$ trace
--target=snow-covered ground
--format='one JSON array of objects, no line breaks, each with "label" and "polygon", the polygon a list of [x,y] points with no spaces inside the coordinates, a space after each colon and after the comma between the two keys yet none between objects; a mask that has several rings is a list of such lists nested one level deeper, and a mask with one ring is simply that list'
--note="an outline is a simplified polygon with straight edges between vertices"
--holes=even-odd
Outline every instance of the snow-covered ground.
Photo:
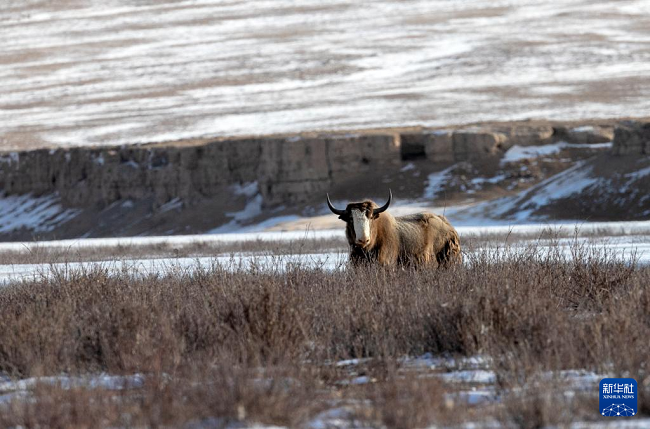
[{"label": "snow-covered ground", "polygon": [[0,265],[0,284],[15,281],[37,279],[45,277],[68,276],[74,273],[102,270],[111,275],[117,275],[121,273],[136,277],[143,277],[151,275],[162,275],[188,273],[193,273],[203,270],[211,270],[217,268],[235,271],[240,270],[246,271],[252,269],[283,272],[289,267],[298,265],[303,267],[320,268],[331,270],[344,268],[348,256],[340,251],[335,253],[297,254],[276,256],[265,254],[236,254],[224,256],[169,258],[145,258],[103,261],[58,263],[26,264],[14,264]]},{"label": "snow-covered ground", "polygon": [[522,160],[558,154],[560,152],[564,149],[587,149],[611,149],[613,142],[594,144],[571,144],[563,141],[553,144],[549,144],[541,146],[522,146],[516,145],[508,149],[501,160],[501,165],[513,162],[517,162]]},{"label": "snow-covered ground", "polygon": [[[526,395],[526,389],[531,388],[540,383],[553,384],[553,394],[560,394],[569,399],[579,393],[597,398],[600,379],[613,376],[609,374],[599,374],[581,369],[543,372],[537,374],[524,386],[511,389],[497,389],[497,375],[492,368],[492,359],[487,356],[476,356],[456,359],[451,357],[435,356],[428,353],[418,357],[405,357],[399,360],[399,371],[414,373],[419,377],[438,377],[449,385],[456,385],[458,389],[451,393],[445,393],[445,400],[461,407],[486,405],[502,403],[507,395]],[[307,427],[314,428],[336,427],[341,428],[355,427],[345,418],[351,414],[351,407],[339,407],[321,413]],[[569,427],[576,428],[616,428],[620,427],[639,428],[650,428],[650,418],[636,418],[632,420],[617,420],[613,422],[575,422]],[[346,368],[350,375],[345,384],[365,384],[378,382],[370,377],[356,376],[358,366],[370,363],[371,359],[351,359],[339,362],[335,365]],[[502,427],[501,423],[483,420],[475,423],[469,422],[457,427],[471,428]]]},{"label": "snow-covered ground", "polygon": [[[421,377],[438,377],[450,388],[444,397],[447,402],[461,407],[474,406],[488,406],[502,403],[505,396],[523,394],[523,389],[497,389],[497,374],[492,369],[492,360],[486,356],[476,356],[465,358],[457,358],[432,355],[428,353],[418,357],[404,357],[398,360],[399,372],[403,374],[409,373]],[[57,386],[63,389],[81,388],[111,390],[131,390],[135,392],[143,388],[147,376],[142,374],[120,376],[105,374],[78,376],[63,375],[12,380],[0,374],[0,410],[14,401],[29,401],[33,391],[39,385]],[[565,370],[553,372],[542,372],[531,378],[528,387],[533,387],[537,383],[553,383],[555,394],[560,393],[569,399],[577,393],[597,398],[600,379],[612,376],[583,370]],[[305,427],[313,429],[328,428],[349,428],[358,427],[354,422],[354,412],[357,405],[353,401],[347,404],[343,403],[319,413],[306,422]],[[370,376],[357,376],[360,366],[370,363],[371,359],[350,359],[332,363],[335,367],[343,368],[349,376],[345,379],[341,380],[336,384],[343,385],[359,385],[379,382]],[[650,418],[636,418],[628,421],[576,423],[572,424],[572,428],[594,427],[611,428],[616,427],[645,428],[650,427]],[[222,427],[224,422],[216,418],[186,427]],[[463,427],[499,427],[499,423],[482,422],[466,423]],[[244,425],[233,425],[224,427],[271,427],[250,422]]]},{"label": "snow-covered ground", "polygon": [[[333,249],[318,253],[307,253],[274,255],[269,252],[252,253],[237,253],[196,257],[174,257],[170,258],[150,257],[126,258],[119,260],[80,262],[26,264],[0,264],[0,284],[54,276],[65,276],[75,272],[101,269],[112,275],[126,273],[136,276],[145,276],[153,274],[188,273],[216,268],[231,270],[246,270],[252,268],[273,271],[282,271],[295,265],[330,270],[345,269],[348,254],[342,249]],[[513,243],[500,241],[473,250],[479,252],[497,245],[509,244],[507,252],[524,252],[529,245],[536,245],[542,254],[554,246],[559,245],[566,256],[570,258],[573,245],[577,243],[594,245],[596,249],[602,249],[621,259],[628,260],[635,258],[640,264],[650,264],[650,221],[640,222],[615,222],[550,224],[461,226],[457,228],[462,240],[474,237],[488,238],[515,235],[523,238]],[[289,231],[156,237],[142,237],[48,241],[29,243],[0,243],[0,252],[22,252],[26,255],[45,249],[54,249],[67,252],[71,255],[83,248],[106,249],[120,247],[135,250],[148,246],[164,244],[173,247],[253,241],[293,241],[303,239],[312,240],[334,238],[344,239],[344,232],[342,228],[329,230]],[[550,234],[558,237],[552,240],[539,238]]]},{"label": "snow-covered ground", "polygon": [[0,233],[11,232],[23,228],[27,228],[36,233],[51,231],[59,225],[71,219],[82,210],[70,209],[62,207],[56,195],[48,195],[36,197],[29,194],[25,195],[12,195],[8,196],[0,191]]},{"label": "snow-covered ground", "polygon": [[[100,270],[104,271],[109,275],[125,274],[136,277],[143,277],[151,275],[167,275],[183,273],[190,274],[205,270],[220,269],[235,271],[263,270],[277,272],[283,272],[292,267],[298,267],[331,270],[345,269],[348,257],[345,251],[324,253],[276,255],[247,253],[237,253],[225,256],[194,257],[150,258],[80,262],[21,264],[10,264],[0,265],[0,285],[9,283],[72,275],[79,273]],[[646,237],[642,238],[643,242],[638,242],[638,236],[629,242],[620,240],[614,243],[603,243],[595,247],[606,251],[623,261],[634,261],[644,265],[650,264],[650,240]],[[532,244],[530,241],[508,247],[506,256],[528,251],[527,244]],[[562,252],[567,258],[571,258],[573,240],[559,244]],[[556,244],[542,242],[537,245],[541,256]],[[474,249],[480,252],[486,248]]]},{"label": "snow-covered ground", "polygon": [[[318,229],[266,231],[262,229],[251,228],[248,232],[213,234],[134,237],[99,238],[84,238],[64,240],[29,242],[0,242],[0,251],[26,251],[45,248],[55,248],[73,251],[82,248],[95,248],[124,247],[134,248],[154,245],[167,244],[171,246],[179,246],[197,244],[211,244],[256,241],[288,241],[306,239],[313,240],[345,237],[344,224],[334,217],[336,228],[326,229]],[[533,239],[539,236],[542,232],[550,230],[559,234],[572,235],[576,232],[580,235],[621,236],[650,237],[650,221],[630,221],[628,222],[583,222],[510,224],[506,221],[499,224],[489,224],[461,225],[456,227],[461,237],[486,235],[507,234],[526,235]],[[421,206],[406,206],[394,211],[396,215],[413,213],[421,210]]]},{"label": "snow-covered ground", "polygon": [[642,0],[541,2],[537,0],[412,1],[292,0],[252,1],[197,0],[132,2],[127,0],[58,2],[42,0],[20,1],[8,0],[0,8],[0,149],[51,145],[114,144],[149,141],[164,141],[207,135],[245,135],[325,129],[351,129],[414,125],[443,126],[466,122],[535,118],[572,119],[606,117],[646,116],[650,114],[650,87],[645,84],[650,76],[650,3]]}]

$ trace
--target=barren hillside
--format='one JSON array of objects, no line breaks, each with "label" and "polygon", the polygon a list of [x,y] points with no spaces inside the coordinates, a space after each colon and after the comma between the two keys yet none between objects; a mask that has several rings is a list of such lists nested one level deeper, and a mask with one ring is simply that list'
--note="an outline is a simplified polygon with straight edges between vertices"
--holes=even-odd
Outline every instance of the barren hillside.
[{"label": "barren hillside", "polygon": [[418,125],[434,126],[534,118],[566,120],[650,115],[650,5],[644,1],[604,1],[570,0],[561,2],[517,1],[395,1],[256,1],[188,0],[107,1],[87,0],[55,1],[33,0],[6,0],[0,7],[0,148],[7,150],[62,145],[102,145],[173,140],[201,136],[232,136]]}]

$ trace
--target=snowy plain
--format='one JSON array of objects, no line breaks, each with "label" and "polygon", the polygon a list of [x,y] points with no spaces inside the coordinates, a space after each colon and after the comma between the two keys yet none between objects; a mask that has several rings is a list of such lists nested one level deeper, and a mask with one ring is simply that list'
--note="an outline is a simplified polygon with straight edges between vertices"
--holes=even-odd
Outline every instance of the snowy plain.
[{"label": "snowy plain", "polygon": [[[61,248],[73,251],[78,248],[127,247],[139,247],[162,244],[177,245],[242,242],[251,241],[293,241],[303,239],[315,240],[333,238],[346,238],[342,222],[339,228],[333,229],[313,229],[282,231],[265,231],[265,228],[249,228],[241,232],[213,234],[101,238],[86,238],[30,242],[0,242],[0,252],[44,248]],[[611,236],[650,236],[650,221],[590,222],[558,222],[515,224],[494,221],[494,223],[480,223],[468,224],[462,223],[456,228],[461,236],[470,236],[511,233],[530,236],[534,238],[544,231],[549,229],[559,233],[600,234],[604,237]],[[420,211],[420,206],[403,205],[399,208],[391,211],[397,216]]]},{"label": "snowy plain", "polygon": [[[234,271],[254,269],[281,272],[293,266],[330,270],[346,269],[347,253],[341,249],[323,249],[324,252],[275,255],[268,252],[244,252],[192,257],[142,257],[117,260],[28,264],[0,264],[0,284],[8,284],[18,281],[39,279],[45,277],[67,276],[80,271],[103,270],[112,275],[126,272],[135,276],[164,275],[176,273],[190,273],[217,268]],[[489,251],[499,248],[503,252],[525,252],[530,245],[536,246],[542,254],[558,244],[564,255],[570,258],[572,248],[576,243],[590,245],[599,250],[609,252],[616,257],[627,261],[633,259],[641,264],[650,264],[650,221],[606,222],[549,224],[457,226],[462,240],[480,237],[502,237],[489,245],[473,249],[474,252]],[[121,247],[135,249],[155,245],[165,245],[169,247],[240,242],[278,241],[289,242],[300,240],[344,239],[344,229],[259,232],[175,236],[84,239],[32,242],[14,242],[0,243],[0,252],[22,252],[26,255],[42,249],[52,249],[63,250],[71,255],[83,248],[106,249]],[[514,243],[506,240],[509,235],[524,237]],[[557,238],[541,238],[550,235]]]},{"label": "snowy plain", "polygon": [[645,0],[607,1],[570,0],[554,2],[498,0],[452,1],[442,0],[384,1],[250,1],[198,0],[135,2],[125,0],[69,2],[9,0],[0,7],[0,149],[11,150],[37,146],[117,144],[173,140],[203,136],[233,136],[323,130],[344,130],[418,125],[431,126],[537,118],[566,120],[650,115],[650,87],[644,84],[650,77],[650,5]]}]

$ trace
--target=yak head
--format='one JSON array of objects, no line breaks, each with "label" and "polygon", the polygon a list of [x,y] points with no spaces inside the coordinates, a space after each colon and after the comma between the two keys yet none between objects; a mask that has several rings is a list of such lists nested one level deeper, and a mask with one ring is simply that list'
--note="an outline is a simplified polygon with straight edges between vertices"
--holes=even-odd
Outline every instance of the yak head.
[{"label": "yak head", "polygon": [[330,200],[329,195],[327,195],[327,201],[329,209],[347,224],[346,229],[346,234],[351,246],[359,247],[365,249],[371,247],[375,241],[376,233],[373,227],[374,221],[379,218],[380,214],[387,210],[392,200],[392,193],[389,189],[389,197],[387,203],[380,207],[375,202],[368,200],[360,202],[349,203],[345,210],[338,209],[334,207]]}]

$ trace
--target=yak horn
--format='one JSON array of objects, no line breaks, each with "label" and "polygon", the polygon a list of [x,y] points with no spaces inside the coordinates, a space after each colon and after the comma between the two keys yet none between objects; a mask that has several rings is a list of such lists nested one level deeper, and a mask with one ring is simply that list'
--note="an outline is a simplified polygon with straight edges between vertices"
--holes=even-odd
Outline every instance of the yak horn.
[{"label": "yak horn", "polygon": [[390,189],[389,190],[389,196],[388,200],[384,206],[378,208],[373,210],[373,214],[375,214],[376,215],[385,211],[388,209],[391,203],[392,199],[392,193]]},{"label": "yak horn", "polygon": [[335,214],[340,216],[346,213],[346,210],[344,210],[336,209],[331,202],[328,193],[327,196],[327,203],[330,210]]}]

